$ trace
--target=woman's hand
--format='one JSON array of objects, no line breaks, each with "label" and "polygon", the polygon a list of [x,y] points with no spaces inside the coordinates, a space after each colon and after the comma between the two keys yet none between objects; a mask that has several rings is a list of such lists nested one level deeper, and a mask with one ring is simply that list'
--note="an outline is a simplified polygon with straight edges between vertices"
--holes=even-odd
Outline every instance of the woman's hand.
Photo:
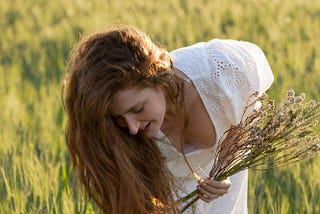
[{"label": "woman's hand", "polygon": [[220,181],[215,181],[208,178],[207,179],[199,181],[199,186],[198,184],[197,188],[199,191],[199,198],[208,203],[217,198],[224,195],[224,194],[228,193],[228,190],[231,185],[231,181],[228,179],[227,179]]}]

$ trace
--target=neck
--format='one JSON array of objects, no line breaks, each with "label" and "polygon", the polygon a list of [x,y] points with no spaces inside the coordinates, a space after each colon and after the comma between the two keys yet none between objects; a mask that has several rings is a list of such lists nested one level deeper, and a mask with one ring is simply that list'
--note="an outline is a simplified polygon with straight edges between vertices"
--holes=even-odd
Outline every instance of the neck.
[{"label": "neck", "polygon": [[182,105],[175,105],[169,106],[163,123],[161,127],[161,131],[166,135],[172,145],[180,152],[182,152],[183,145],[187,143],[188,129],[188,119],[191,113],[189,109],[192,109],[193,101],[193,94],[192,89],[193,85],[188,82],[184,84],[183,95],[184,97]]}]

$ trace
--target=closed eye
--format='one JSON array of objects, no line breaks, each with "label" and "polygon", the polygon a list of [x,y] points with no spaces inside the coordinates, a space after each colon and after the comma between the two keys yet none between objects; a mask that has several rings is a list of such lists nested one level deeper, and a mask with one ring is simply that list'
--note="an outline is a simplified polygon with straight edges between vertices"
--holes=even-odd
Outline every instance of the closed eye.
[{"label": "closed eye", "polygon": [[132,112],[135,113],[139,113],[143,111],[144,109],[144,105],[143,105],[137,109],[133,109]]}]

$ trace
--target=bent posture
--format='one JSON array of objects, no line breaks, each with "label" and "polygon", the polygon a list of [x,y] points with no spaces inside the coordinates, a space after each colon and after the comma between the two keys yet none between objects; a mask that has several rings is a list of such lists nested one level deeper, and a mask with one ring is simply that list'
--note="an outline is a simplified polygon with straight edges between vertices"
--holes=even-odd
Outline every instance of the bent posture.
[{"label": "bent posture", "polygon": [[[171,52],[153,43],[147,35],[134,27],[126,27],[119,29],[98,33],[83,39],[73,51],[68,62],[63,94],[68,120],[66,130],[66,139],[75,170],[87,192],[105,213],[179,213],[179,208],[174,201],[198,188],[200,199],[188,212],[205,213],[247,213],[247,172],[245,171],[219,182],[207,179],[217,142],[226,130],[239,122],[248,97],[255,91],[263,92],[269,88],[273,80],[272,72],[262,51],[254,43],[215,39],[175,50]],[[199,182],[195,178],[189,167],[204,179]],[[232,143],[232,137],[228,137],[223,141],[227,145]]]}]

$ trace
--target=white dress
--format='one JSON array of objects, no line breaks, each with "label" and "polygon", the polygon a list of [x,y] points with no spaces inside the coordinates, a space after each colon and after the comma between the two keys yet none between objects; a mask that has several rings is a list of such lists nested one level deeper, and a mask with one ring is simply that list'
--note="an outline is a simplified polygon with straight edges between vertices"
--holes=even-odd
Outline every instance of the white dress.
[{"label": "white dress", "polygon": [[[174,66],[183,72],[187,77],[191,79],[202,100],[202,101],[215,128],[217,139],[220,139],[223,134],[232,124],[236,124],[240,121],[244,107],[250,95],[255,91],[265,92],[273,82],[273,75],[265,56],[259,47],[251,43],[242,41],[214,39],[208,42],[203,42],[190,46],[178,49],[171,52]],[[247,200],[248,172],[245,170],[230,177],[232,185],[227,194],[215,200],[210,203],[206,203],[199,199],[196,205],[196,213],[238,214],[247,213]],[[178,152],[171,144],[166,144],[162,142],[157,142],[160,149],[166,160],[166,164],[174,176],[175,182],[179,188],[179,196],[182,197],[196,189],[197,182],[191,173],[185,162],[182,154]],[[207,177],[213,164],[212,160],[216,146],[209,149],[192,151],[186,154],[186,156],[193,169],[203,178]],[[168,139],[160,132],[159,137]],[[192,213],[190,208],[184,213]]]}]

